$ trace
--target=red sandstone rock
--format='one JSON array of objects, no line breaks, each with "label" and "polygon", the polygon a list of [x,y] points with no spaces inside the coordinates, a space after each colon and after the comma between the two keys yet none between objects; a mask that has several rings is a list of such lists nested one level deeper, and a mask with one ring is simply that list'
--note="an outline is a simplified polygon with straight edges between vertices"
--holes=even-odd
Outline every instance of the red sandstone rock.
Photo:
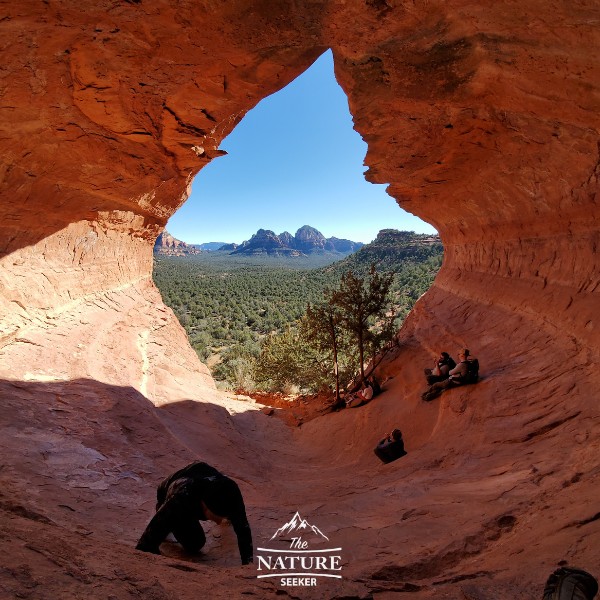
[{"label": "red sandstone rock", "polygon": [[[598,573],[598,347],[598,134],[599,124],[598,3],[478,3],[459,2],[402,3],[385,0],[282,3],[233,1],[225,3],[11,3],[1,19],[0,170],[0,383],[3,468],[0,472],[3,567],[0,584],[8,595],[47,598],[116,597],[195,598],[210,577],[212,597],[275,596],[277,587],[254,579],[255,572],[237,566],[233,539],[225,532],[209,532],[210,549],[196,564],[184,563],[172,547],[168,557],[142,556],[131,548],[152,511],[154,486],[166,473],[199,456],[240,480],[258,544],[299,507],[344,548],[344,583],[314,592],[318,596],[388,597],[405,590],[415,598],[539,598],[544,580],[560,559]],[[150,281],[153,242],[172,213],[185,201],[192,176],[219,153],[219,143],[257,102],[298,76],[327,46],[333,48],[337,78],[348,95],[356,128],[368,143],[368,180],[386,184],[401,206],[437,226],[446,250],[444,265],[431,291],[420,301],[401,332],[401,350],[380,368],[392,378],[380,398],[360,409],[323,416],[290,431],[252,404],[220,395]],[[453,352],[466,344],[481,360],[483,380],[475,386],[451,391],[433,404],[421,404],[422,368],[441,347]],[[379,465],[370,450],[391,425],[402,428],[409,454],[392,465]]]},{"label": "red sandstone rock", "polygon": [[195,247],[175,238],[165,230],[158,237],[154,245],[154,249],[153,250],[154,254],[169,256],[184,256],[188,255],[199,254],[200,250]]}]

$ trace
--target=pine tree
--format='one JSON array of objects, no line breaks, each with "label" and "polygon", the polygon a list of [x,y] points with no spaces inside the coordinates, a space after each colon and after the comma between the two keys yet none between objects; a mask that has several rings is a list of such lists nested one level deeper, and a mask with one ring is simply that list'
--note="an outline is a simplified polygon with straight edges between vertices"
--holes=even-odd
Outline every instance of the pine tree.
[{"label": "pine tree", "polygon": [[[372,264],[367,278],[362,278],[349,271],[342,275],[339,289],[332,292],[329,301],[339,312],[341,323],[355,336],[358,347],[361,381],[365,382],[364,363],[365,346],[370,343],[372,352],[376,351],[373,342],[381,343],[383,339],[376,340],[370,331],[370,327],[376,320],[385,321],[389,310],[389,292],[394,277],[394,273],[384,274],[377,273],[375,265]],[[386,333],[391,329],[385,328]]]},{"label": "pine tree", "polygon": [[255,380],[262,385],[272,391],[284,391],[292,385],[298,386],[302,390],[316,392],[326,384],[329,375],[323,355],[305,341],[305,337],[301,335],[297,328],[288,327],[282,334],[272,333],[263,340],[261,351],[255,363],[254,374]]},{"label": "pine tree", "polygon": [[[336,400],[339,401],[340,397],[340,379],[338,357],[338,352],[341,320],[339,311],[336,306],[328,301],[312,306],[308,303],[303,323],[303,334],[308,343],[312,345],[321,351],[331,352],[333,363],[333,367],[336,385]],[[327,289],[324,296],[331,297],[331,292]]]}]

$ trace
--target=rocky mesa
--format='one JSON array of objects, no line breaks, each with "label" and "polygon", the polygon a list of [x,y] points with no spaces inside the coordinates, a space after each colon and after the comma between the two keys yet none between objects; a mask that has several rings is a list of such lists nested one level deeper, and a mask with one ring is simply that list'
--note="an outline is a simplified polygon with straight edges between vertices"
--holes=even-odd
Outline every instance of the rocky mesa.
[{"label": "rocky mesa", "polygon": [[154,254],[166,256],[183,256],[199,254],[200,250],[194,246],[186,243],[173,237],[165,229],[157,238],[154,245]]}]

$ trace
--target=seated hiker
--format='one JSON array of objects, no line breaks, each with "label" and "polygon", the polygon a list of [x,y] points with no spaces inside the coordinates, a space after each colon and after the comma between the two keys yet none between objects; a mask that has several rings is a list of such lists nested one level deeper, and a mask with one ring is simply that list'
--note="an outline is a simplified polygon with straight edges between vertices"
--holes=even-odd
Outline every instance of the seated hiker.
[{"label": "seated hiker", "polygon": [[447,352],[441,352],[440,356],[436,360],[433,369],[424,369],[428,385],[446,380],[449,376],[449,372],[456,367],[456,363],[449,355]]},{"label": "seated hiker", "polygon": [[353,394],[349,395],[346,401],[346,407],[351,408],[361,406],[369,402],[373,397],[373,388],[371,382],[367,379],[364,383],[361,390]]},{"label": "seated hiker", "polygon": [[394,429],[393,431],[380,441],[374,450],[374,452],[383,463],[388,463],[393,461],[406,455],[407,453],[404,448],[404,444],[402,434],[399,429]]},{"label": "seated hiker", "polygon": [[427,391],[422,394],[422,399],[427,401],[435,399],[445,390],[463,384],[476,382],[478,378],[479,363],[477,359],[470,358],[470,351],[464,348],[459,354],[459,361],[458,365],[449,371],[449,376],[446,380],[432,384]]},{"label": "seated hiker", "polygon": [[543,594],[543,600],[592,600],[596,595],[598,591],[598,584],[595,578],[587,572],[579,569],[567,567],[561,567],[553,572],[549,577],[546,583]]},{"label": "seated hiker", "polygon": [[211,520],[219,524],[225,519],[229,520],[237,536],[242,565],[253,561],[253,549],[251,531],[246,515],[245,506],[238,485],[232,480],[204,462],[196,461],[168,477],[158,486],[156,512],[136,545],[136,549],[146,552],[160,554],[159,547],[170,532],[188,553],[196,553],[205,545],[206,537],[199,521]]}]

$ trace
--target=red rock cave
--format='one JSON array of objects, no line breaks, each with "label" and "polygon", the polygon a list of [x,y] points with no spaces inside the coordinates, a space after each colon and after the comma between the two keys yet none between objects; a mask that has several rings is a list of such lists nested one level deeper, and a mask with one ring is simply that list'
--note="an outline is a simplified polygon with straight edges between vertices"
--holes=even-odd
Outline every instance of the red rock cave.
[{"label": "red rock cave", "polygon": [[[545,578],[562,561],[600,575],[598,368],[600,345],[599,303],[600,39],[598,3],[592,1],[495,3],[382,0],[82,1],[49,1],[6,4],[0,22],[3,63],[0,72],[0,371],[2,465],[0,469],[1,588],[8,598],[194,598],[211,583],[209,597],[389,598],[522,600],[540,597]],[[445,248],[444,264],[432,288],[417,304],[399,334],[400,350],[381,367],[392,380],[379,400],[359,410],[323,416],[293,430],[247,403],[219,392],[151,281],[153,241],[184,200],[193,175],[220,154],[219,143],[258,101],[285,86],[329,47],[333,51],[336,77],[347,94],[356,129],[368,144],[368,180],[386,184],[399,205],[437,227]],[[343,582],[298,591],[257,580],[255,570],[239,567],[228,532],[215,533],[213,547],[200,562],[188,563],[178,556],[148,556],[132,549],[153,510],[155,484],[167,473],[200,456],[240,482],[257,545],[298,509],[312,516],[344,550]],[[421,403],[422,367],[440,347],[470,346],[481,362],[482,381],[446,394],[436,403]],[[387,466],[373,464],[373,436],[401,422],[410,454]]]}]

